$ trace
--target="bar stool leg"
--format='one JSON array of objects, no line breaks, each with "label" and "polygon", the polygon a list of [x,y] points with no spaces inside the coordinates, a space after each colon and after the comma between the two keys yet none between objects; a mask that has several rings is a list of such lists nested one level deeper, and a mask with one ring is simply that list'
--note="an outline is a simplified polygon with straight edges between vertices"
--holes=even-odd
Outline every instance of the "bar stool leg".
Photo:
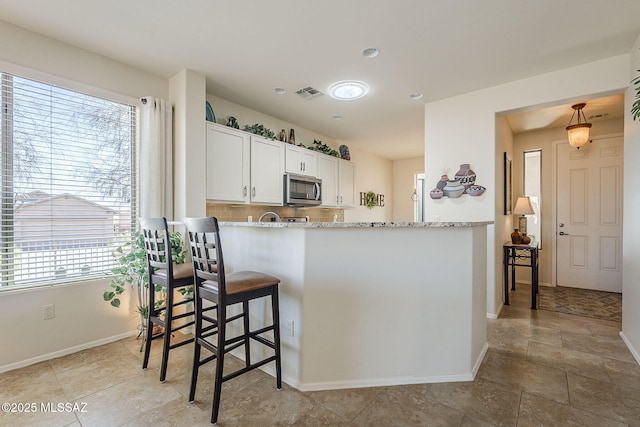
[{"label": "bar stool leg", "polygon": [[251,365],[250,358],[250,338],[249,334],[250,332],[249,305],[249,301],[243,301],[242,306],[243,304],[243,318],[244,336],[245,358],[245,366],[248,367]]},{"label": "bar stool leg", "polygon": [[168,285],[166,291],[167,294],[165,302],[165,321],[163,345],[161,368],[160,377],[160,382],[164,382],[166,377],[171,338],[172,323],[173,317],[172,308],[173,310],[173,290]]},{"label": "bar stool leg", "polygon": [[227,315],[226,304],[220,304],[218,308],[218,326],[216,358],[216,367],[213,398],[211,423],[216,425],[220,407],[221,391],[223,376],[225,350],[226,330],[226,319]]},{"label": "bar stool leg", "polygon": [[281,347],[280,338],[279,306],[278,289],[276,285],[271,296],[272,302],[272,314],[274,326],[274,336],[275,354],[277,389],[280,390],[282,389],[281,360],[281,354],[280,349]]}]

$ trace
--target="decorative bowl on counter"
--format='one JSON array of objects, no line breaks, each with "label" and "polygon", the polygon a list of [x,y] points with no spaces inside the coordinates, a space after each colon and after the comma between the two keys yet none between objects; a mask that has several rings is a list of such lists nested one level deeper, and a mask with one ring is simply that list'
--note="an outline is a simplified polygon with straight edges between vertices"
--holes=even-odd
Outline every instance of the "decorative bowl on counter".
[{"label": "decorative bowl on counter", "polygon": [[433,199],[438,199],[442,198],[444,194],[442,190],[437,188],[434,188],[434,189],[430,191],[430,197]]},{"label": "decorative bowl on counter", "polygon": [[486,189],[485,187],[478,185],[471,185],[466,189],[466,193],[471,196],[478,196],[482,194],[483,194]]}]

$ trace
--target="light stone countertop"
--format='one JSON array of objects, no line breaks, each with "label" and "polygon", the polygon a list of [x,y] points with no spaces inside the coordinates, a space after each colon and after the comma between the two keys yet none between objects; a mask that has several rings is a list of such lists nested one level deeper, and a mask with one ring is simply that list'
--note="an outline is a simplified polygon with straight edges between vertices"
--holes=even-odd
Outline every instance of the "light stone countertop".
[{"label": "light stone countertop", "polygon": [[227,227],[248,227],[271,228],[430,228],[465,227],[472,227],[489,225],[495,223],[492,221],[472,221],[470,222],[260,222],[220,222],[220,226]]}]

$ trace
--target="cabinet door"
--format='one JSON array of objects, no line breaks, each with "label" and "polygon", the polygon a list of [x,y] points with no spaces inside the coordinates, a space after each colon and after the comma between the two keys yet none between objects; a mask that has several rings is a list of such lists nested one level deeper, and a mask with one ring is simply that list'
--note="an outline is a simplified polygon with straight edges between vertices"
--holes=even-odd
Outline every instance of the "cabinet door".
[{"label": "cabinet door", "polygon": [[285,169],[287,173],[296,174],[303,174],[303,156],[301,148],[290,144],[285,144]]},{"label": "cabinet door", "polygon": [[249,203],[248,187],[249,183],[249,135],[227,127],[214,124],[207,124],[206,159],[206,197],[210,200],[243,203]]},{"label": "cabinet door", "polygon": [[329,207],[338,207],[338,160],[337,158],[319,154],[317,157],[317,177],[322,180],[322,206]]},{"label": "cabinet door", "polygon": [[269,140],[261,137],[251,136],[251,202],[256,203],[274,205],[283,205],[283,187],[284,163],[285,159],[284,146],[281,142]]},{"label": "cabinet door", "polygon": [[317,175],[317,153],[308,149],[288,144],[285,144],[285,169],[287,173],[316,177]]},{"label": "cabinet door", "polygon": [[304,175],[313,177],[317,177],[317,162],[318,154],[315,152],[305,148],[302,148],[302,152],[303,172]]},{"label": "cabinet door", "polygon": [[356,206],[355,176],[355,165],[349,161],[343,160],[339,160],[339,203],[340,207],[348,208],[352,208]]}]

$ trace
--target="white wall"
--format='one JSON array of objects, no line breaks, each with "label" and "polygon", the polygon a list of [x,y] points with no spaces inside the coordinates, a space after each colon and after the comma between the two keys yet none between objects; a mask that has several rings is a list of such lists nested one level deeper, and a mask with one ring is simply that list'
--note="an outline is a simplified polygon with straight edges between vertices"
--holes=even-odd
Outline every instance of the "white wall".
[{"label": "white wall", "polygon": [[[625,92],[624,165],[624,200],[623,249],[623,304],[622,311],[623,317],[622,336],[637,360],[640,364],[640,300],[640,265],[638,261],[640,252],[640,223],[637,219],[640,211],[640,192],[637,185],[640,180],[640,130],[640,122],[633,121],[630,111],[636,96],[635,91],[631,85]],[[629,67],[632,78],[638,76],[637,70],[640,66],[640,37],[638,37],[631,51],[631,59]]]},{"label": "white wall", "polygon": [[[405,159],[393,161],[393,190],[392,219],[397,222],[410,221],[414,221],[415,203],[411,197],[414,191],[415,179],[415,174],[424,172],[424,157],[417,157],[415,158]],[[428,184],[425,189],[428,195],[430,188]]]},{"label": "white wall", "polygon": [[[495,177],[502,167],[502,162],[496,164],[499,152],[496,143],[496,113],[581,99],[592,98],[623,91],[628,87],[630,79],[628,54],[615,57],[541,75],[430,103],[425,106],[425,171],[427,182],[436,182],[443,167],[453,168],[462,163],[470,163],[478,175],[478,183],[495,181]],[[480,197],[462,197],[450,200],[445,198],[438,200],[425,199],[425,209],[426,219],[436,215],[444,221],[496,221],[496,197],[502,197],[502,189],[485,185],[487,191]],[[502,274],[495,271],[497,263],[495,252],[489,252],[488,263],[488,276],[495,275],[494,284],[497,293],[501,292]]]},{"label": "white wall", "polygon": [[[0,293],[0,324],[4,325],[0,334],[1,349],[0,354],[0,372],[103,343],[134,334],[138,317],[127,309],[128,299],[123,301],[124,306],[117,309],[102,300],[103,292],[110,289],[107,280],[95,280],[54,287],[49,286],[27,290],[18,290]],[[81,49],[42,36],[0,21],[0,70],[122,102],[136,103],[138,98],[148,95],[168,99],[168,81],[160,77]],[[42,320],[42,305],[55,304],[55,319]]]},{"label": "white wall", "polygon": [[[379,221],[384,222],[392,221],[393,199],[393,168],[392,161],[380,157],[359,149],[350,149],[351,157],[356,165],[355,180],[356,200],[357,206],[353,209],[344,209],[344,222],[370,221],[375,222]],[[369,191],[384,195],[385,207],[375,207],[370,209],[365,206],[360,206],[360,192],[365,193]]]}]

